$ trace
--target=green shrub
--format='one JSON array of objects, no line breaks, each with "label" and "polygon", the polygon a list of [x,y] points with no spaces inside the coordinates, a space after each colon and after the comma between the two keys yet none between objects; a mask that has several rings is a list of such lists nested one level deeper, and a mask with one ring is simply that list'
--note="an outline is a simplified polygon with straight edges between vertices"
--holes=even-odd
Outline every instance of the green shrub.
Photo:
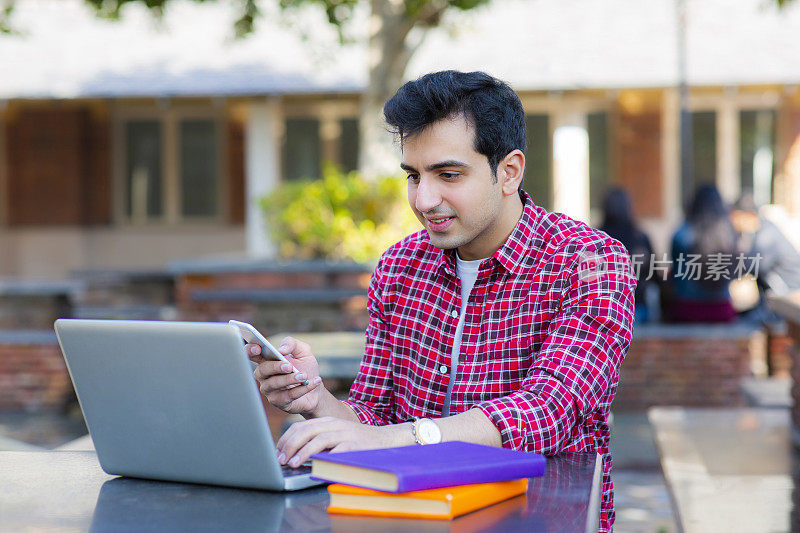
[{"label": "green shrub", "polygon": [[309,181],[286,181],[269,194],[261,199],[260,203],[281,256],[299,258],[350,259],[359,262],[374,261],[389,246],[409,234],[422,228],[408,206],[406,196],[406,180],[396,176],[367,180],[355,172],[345,174],[333,165],[324,165],[321,179]]}]

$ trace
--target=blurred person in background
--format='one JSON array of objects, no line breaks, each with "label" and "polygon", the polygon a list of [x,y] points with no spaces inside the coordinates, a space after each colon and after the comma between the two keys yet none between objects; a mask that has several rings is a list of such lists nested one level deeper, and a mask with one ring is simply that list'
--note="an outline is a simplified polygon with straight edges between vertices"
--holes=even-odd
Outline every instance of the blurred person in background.
[{"label": "blurred person in background", "polygon": [[800,253],[775,224],[761,216],[751,191],[745,191],[732,207],[730,215],[731,221],[738,235],[737,252],[744,255],[748,263],[747,268],[755,279],[758,293],[750,309],[744,314],[745,318],[766,324],[781,321],[778,317],[770,311],[766,303],[767,294],[781,296],[800,288]]},{"label": "blurred person in background", "polygon": [[715,186],[707,184],[698,187],[688,209],[686,220],[675,233],[672,240],[672,271],[671,282],[665,310],[668,320],[675,322],[727,322],[735,319],[736,313],[730,296],[729,287],[733,272],[736,252],[736,233],[730,219],[728,209]]},{"label": "blurred person in background", "polygon": [[653,254],[651,243],[647,235],[639,229],[634,221],[633,212],[629,194],[621,188],[614,187],[608,191],[603,202],[603,223],[599,229],[623,244],[628,251],[637,277],[637,285],[635,291],[635,323],[647,322],[653,314],[647,305],[646,297]]}]

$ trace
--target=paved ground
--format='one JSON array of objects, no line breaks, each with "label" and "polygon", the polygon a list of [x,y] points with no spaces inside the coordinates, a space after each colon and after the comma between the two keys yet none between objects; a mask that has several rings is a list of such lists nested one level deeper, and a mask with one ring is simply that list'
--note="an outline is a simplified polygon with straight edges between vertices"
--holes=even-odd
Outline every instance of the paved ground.
[{"label": "paved ground", "polygon": [[87,434],[87,430],[80,411],[64,414],[0,413],[0,450],[23,449],[23,444],[44,448],[51,449]]},{"label": "paved ground", "polygon": [[615,489],[616,525],[615,530],[621,533],[673,533],[678,531],[672,509],[668,491],[661,469],[653,432],[645,412],[614,413],[612,423],[611,449],[615,467],[612,473]]}]

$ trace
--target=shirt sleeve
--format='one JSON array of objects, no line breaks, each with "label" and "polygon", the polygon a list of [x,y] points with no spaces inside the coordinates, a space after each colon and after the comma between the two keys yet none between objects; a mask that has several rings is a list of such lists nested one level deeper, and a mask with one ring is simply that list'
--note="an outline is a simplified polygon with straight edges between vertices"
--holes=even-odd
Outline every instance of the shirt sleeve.
[{"label": "shirt sleeve", "polygon": [[619,367],[630,344],[634,310],[633,293],[636,283],[626,251],[620,244],[609,244],[595,254],[580,253],[571,271],[567,275],[567,286],[559,310],[550,323],[547,335],[520,389],[509,395],[476,404],[500,431],[503,447],[553,454],[563,450],[570,443],[572,434],[604,401],[610,402],[618,382]]},{"label": "shirt sleeve", "polygon": [[373,274],[368,291],[368,302],[367,306],[369,322],[366,332],[365,352],[355,379],[350,391],[349,399],[344,402],[350,406],[362,423],[373,425],[385,425],[393,422],[393,387],[391,366],[392,356],[388,320],[385,312],[383,299],[384,283],[387,278],[383,270],[385,263],[381,258]]}]

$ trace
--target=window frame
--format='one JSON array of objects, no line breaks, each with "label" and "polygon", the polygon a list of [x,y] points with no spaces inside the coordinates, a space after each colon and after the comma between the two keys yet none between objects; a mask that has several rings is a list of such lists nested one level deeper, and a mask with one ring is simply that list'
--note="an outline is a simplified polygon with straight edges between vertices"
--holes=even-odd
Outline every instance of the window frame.
[{"label": "window frame", "polygon": [[[739,120],[741,111],[756,111],[767,110],[775,112],[776,120],[775,124],[773,157],[775,161],[779,147],[779,135],[778,126],[780,119],[781,96],[778,91],[756,92],[741,92],[735,88],[725,88],[720,92],[697,93],[689,95],[688,106],[690,112],[714,112],[716,116],[715,128],[716,142],[716,175],[715,184],[726,201],[734,201],[741,193],[740,171],[738,166],[740,162],[741,128]],[[679,212],[684,213],[684,193],[680,175],[680,149],[676,152],[678,169],[676,186]],[[735,131],[734,135],[726,135],[721,129],[726,122]],[[729,164],[735,164],[734,172],[736,180],[729,182]],[[676,143],[680,144],[680,121],[677,122]],[[772,186],[773,203],[775,180],[777,173],[773,167]]]},{"label": "window frame", "polygon": [[340,125],[340,121],[346,119],[353,119],[358,122],[360,109],[358,100],[346,97],[335,97],[325,100],[320,100],[315,97],[304,97],[285,98],[282,103],[282,113],[278,147],[279,153],[280,182],[289,181],[286,174],[285,148],[287,140],[286,125],[289,120],[296,119],[310,119],[318,121],[319,131],[319,152],[320,174],[326,162],[332,162],[343,167],[343,162],[340,156],[341,138],[342,131]]},{"label": "window frame", "polygon": [[[112,219],[116,225],[135,227],[190,226],[219,225],[228,219],[229,193],[227,162],[228,153],[225,109],[221,106],[194,104],[177,104],[159,102],[154,104],[118,105],[113,112],[113,210]],[[139,220],[128,215],[126,206],[129,201],[127,190],[127,150],[126,123],[136,120],[152,120],[158,122],[161,128],[162,217]],[[180,134],[180,121],[187,120],[209,120],[214,123],[216,135],[216,177],[217,185],[216,214],[212,216],[186,216],[182,214],[182,190]]]},{"label": "window frame", "polygon": [[[558,125],[559,117],[564,114],[575,113],[582,113],[586,118],[586,129],[588,135],[588,115],[595,113],[606,113],[606,132],[607,136],[606,153],[608,172],[607,186],[617,183],[619,176],[616,153],[616,109],[618,94],[614,91],[604,91],[595,95],[575,94],[567,94],[560,91],[552,91],[545,93],[533,93],[524,91],[519,94],[525,115],[546,115],[548,119],[548,149],[550,160],[549,170],[550,194],[549,203],[552,209],[557,209],[554,205],[556,201],[555,165],[553,159],[553,138]],[[601,209],[591,209],[591,176],[587,188],[589,205],[587,213],[591,222],[599,219]]]}]

